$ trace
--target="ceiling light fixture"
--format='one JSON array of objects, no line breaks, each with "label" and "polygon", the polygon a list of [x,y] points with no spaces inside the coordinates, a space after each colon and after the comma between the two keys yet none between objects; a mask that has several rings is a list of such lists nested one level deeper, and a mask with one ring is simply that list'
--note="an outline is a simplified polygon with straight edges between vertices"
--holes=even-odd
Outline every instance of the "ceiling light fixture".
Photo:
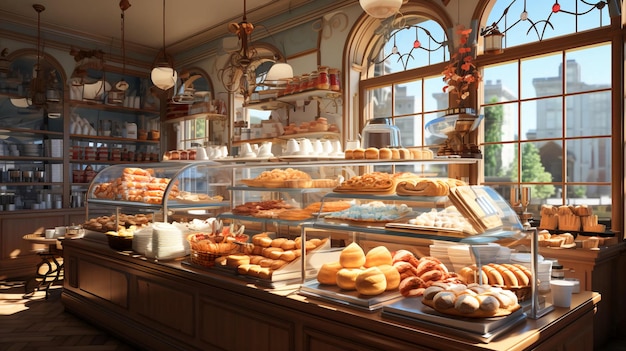
[{"label": "ceiling light fixture", "polygon": [[246,1],[243,2],[243,17],[241,22],[237,23],[233,22],[228,25],[229,31],[237,35],[239,44],[238,48],[231,54],[229,59],[224,68],[220,70],[220,79],[227,91],[233,93],[238,91],[246,98],[251,94],[254,89],[256,81],[255,65],[253,63],[259,60],[256,50],[250,47],[251,36],[255,26],[247,21],[246,10]]},{"label": "ceiling light fixture", "polygon": [[41,14],[45,9],[44,5],[34,4],[33,7],[37,13],[37,62],[34,68],[34,75],[30,83],[29,92],[30,104],[37,106],[45,106],[47,101],[46,96],[47,81],[43,75],[43,72],[40,61],[42,55],[41,48],[41,21],[40,23]]},{"label": "ceiling light fixture", "polygon": [[384,19],[389,17],[397,13],[402,6],[403,0],[359,0],[360,5],[367,14],[373,17],[380,19]]},{"label": "ceiling light fixture", "polygon": [[163,48],[162,50],[155,59],[155,63],[151,73],[151,79],[154,85],[163,90],[168,90],[174,86],[178,78],[177,73],[173,67],[173,60],[166,54],[165,37],[165,15],[166,9],[165,4],[165,0],[163,0]]}]

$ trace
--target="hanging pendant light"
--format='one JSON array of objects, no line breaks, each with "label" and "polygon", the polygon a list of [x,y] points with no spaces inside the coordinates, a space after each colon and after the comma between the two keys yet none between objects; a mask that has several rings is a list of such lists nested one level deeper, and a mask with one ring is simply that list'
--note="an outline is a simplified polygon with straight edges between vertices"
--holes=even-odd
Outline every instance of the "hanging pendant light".
[{"label": "hanging pendant light", "polygon": [[38,19],[38,24],[37,31],[38,29],[37,46],[37,62],[34,68],[33,77],[30,83],[29,92],[30,104],[37,106],[46,106],[46,87],[47,83],[45,77],[43,76],[43,72],[40,61],[42,55],[41,48],[41,27],[40,22],[41,14],[45,9],[44,5],[34,4],[33,7],[37,13]]},{"label": "hanging pendant light", "polygon": [[167,90],[174,86],[178,78],[177,72],[174,69],[172,59],[166,54],[165,39],[165,0],[163,0],[163,49],[155,59],[155,63],[151,73],[151,79],[154,85],[160,89]]},{"label": "hanging pendant light", "polygon": [[387,18],[397,13],[401,7],[403,0],[359,0],[361,6],[366,13],[371,16],[376,18],[383,19]]}]

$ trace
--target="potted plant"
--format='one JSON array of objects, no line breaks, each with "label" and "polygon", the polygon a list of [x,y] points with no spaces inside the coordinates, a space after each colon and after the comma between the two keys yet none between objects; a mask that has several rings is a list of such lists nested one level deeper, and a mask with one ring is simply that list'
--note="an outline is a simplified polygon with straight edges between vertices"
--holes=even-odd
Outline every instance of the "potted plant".
[{"label": "potted plant", "polygon": [[445,84],[443,91],[451,96],[450,102],[455,104],[456,108],[450,109],[449,113],[454,114],[465,113],[474,114],[472,108],[471,94],[476,91],[477,85],[482,79],[480,72],[476,67],[474,61],[473,50],[469,43],[469,39],[472,29],[467,29],[463,26],[459,26],[456,31],[458,36],[458,45],[456,51],[452,54],[451,58],[442,73]]}]

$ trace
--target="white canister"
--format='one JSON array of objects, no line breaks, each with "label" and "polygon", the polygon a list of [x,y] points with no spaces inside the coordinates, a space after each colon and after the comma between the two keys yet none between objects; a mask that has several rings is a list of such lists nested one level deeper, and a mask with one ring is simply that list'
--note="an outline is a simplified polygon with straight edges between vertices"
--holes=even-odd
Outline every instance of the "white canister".
[{"label": "white canister", "polygon": [[137,125],[134,123],[126,123],[125,127],[124,136],[125,137],[131,139],[137,139]]}]

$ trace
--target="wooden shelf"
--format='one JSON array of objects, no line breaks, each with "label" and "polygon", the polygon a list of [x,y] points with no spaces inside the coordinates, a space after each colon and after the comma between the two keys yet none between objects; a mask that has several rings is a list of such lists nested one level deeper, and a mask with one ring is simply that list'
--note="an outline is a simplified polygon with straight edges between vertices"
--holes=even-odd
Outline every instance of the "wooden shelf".
[{"label": "wooden shelf", "polygon": [[126,138],[106,136],[83,135],[81,134],[70,134],[70,138],[74,140],[83,140],[94,141],[94,140],[102,142],[116,143],[137,143],[156,144],[160,143],[160,139],[158,140],[145,140]]},{"label": "wooden shelf", "polygon": [[159,114],[159,111],[156,110],[128,107],[116,105],[111,105],[103,103],[92,101],[88,101],[70,100],[69,103],[70,107],[75,108],[85,108],[103,110],[113,112],[128,113],[143,114],[141,113],[152,114]]}]

